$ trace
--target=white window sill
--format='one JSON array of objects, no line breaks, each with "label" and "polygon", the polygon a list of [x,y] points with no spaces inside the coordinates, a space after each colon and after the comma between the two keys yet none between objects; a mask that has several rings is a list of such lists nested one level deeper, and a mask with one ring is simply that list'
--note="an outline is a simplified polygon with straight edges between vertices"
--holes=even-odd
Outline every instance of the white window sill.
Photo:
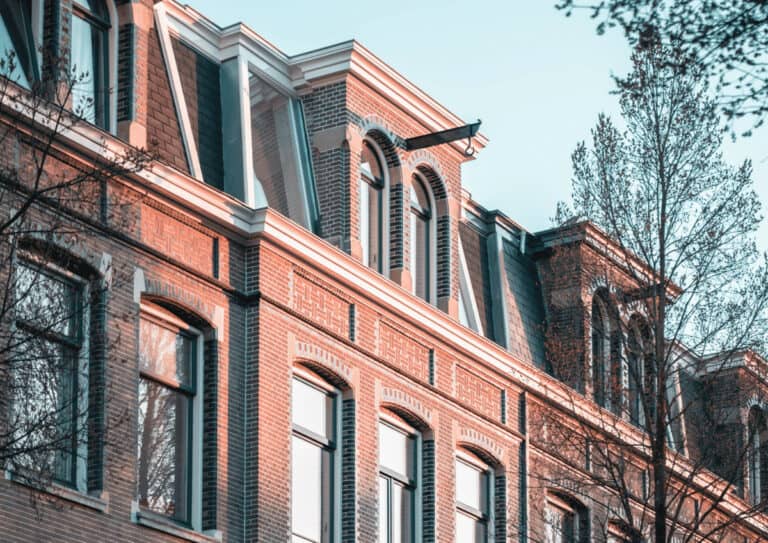
[{"label": "white window sill", "polygon": [[33,485],[30,481],[26,481],[23,477],[16,475],[11,470],[5,470],[5,478],[15,483],[68,501],[104,513],[108,512],[109,504],[109,493],[102,491],[98,496],[89,494],[52,482],[40,488]]},{"label": "white window sill", "polygon": [[185,527],[162,515],[139,509],[135,501],[133,505],[134,511],[134,520],[136,524],[168,534],[195,543],[220,543],[222,540],[222,533],[218,530],[210,530],[205,532],[201,532]]}]

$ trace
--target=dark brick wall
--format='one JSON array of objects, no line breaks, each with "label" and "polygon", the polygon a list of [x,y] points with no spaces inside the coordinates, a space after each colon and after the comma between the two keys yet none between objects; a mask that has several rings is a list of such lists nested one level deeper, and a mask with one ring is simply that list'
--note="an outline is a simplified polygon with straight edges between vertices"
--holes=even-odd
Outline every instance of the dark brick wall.
[{"label": "dark brick wall", "polygon": [[149,37],[147,62],[148,66],[148,87],[151,91],[151,99],[145,103],[147,120],[146,124],[148,144],[149,148],[157,153],[158,158],[185,173],[189,173],[188,163],[181,136],[180,127],[172,97],[169,78],[163,57],[157,31],[152,30]]}]

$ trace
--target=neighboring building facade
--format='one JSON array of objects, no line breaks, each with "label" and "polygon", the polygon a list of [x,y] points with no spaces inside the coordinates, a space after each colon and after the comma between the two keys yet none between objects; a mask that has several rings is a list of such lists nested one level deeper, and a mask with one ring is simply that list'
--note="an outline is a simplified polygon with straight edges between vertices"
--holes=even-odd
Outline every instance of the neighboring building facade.
[{"label": "neighboring building facade", "polygon": [[[56,462],[56,478],[41,495],[56,498],[29,503],[30,490],[9,468],[0,483],[0,541],[346,541],[625,541],[631,528],[609,507],[610,493],[598,487],[586,492],[557,481],[579,479],[590,469],[587,449],[574,456],[549,447],[547,418],[584,421],[599,410],[623,431],[642,439],[632,389],[611,390],[613,319],[637,319],[635,344],[642,353],[643,323],[615,294],[632,287],[616,264],[603,283],[582,262],[610,262],[610,240],[588,223],[533,235],[498,212],[486,211],[461,188],[461,165],[471,158],[466,140],[407,152],[405,139],[465,124],[357,42],[347,42],[289,57],[242,24],[221,28],[196,11],[173,2],[93,0],[8,0],[0,3],[0,44],[18,59],[13,76],[22,88],[32,86],[54,57],[89,75],[75,85],[70,103],[86,120],[56,138],[54,168],[76,168],[130,145],[153,150],[156,162],[104,185],[100,203],[128,202],[118,218],[109,213],[72,217],[89,234],[70,240],[28,238],[16,262],[21,285],[43,245],[64,256],[61,263],[45,258],[46,289],[77,299],[104,293],[54,339],[74,366],[87,406],[70,431],[88,435]],[[760,389],[765,362],[752,352],[726,368],[697,361],[674,382],[683,395],[691,388],[711,386],[716,409],[729,413],[728,435],[755,439],[750,467],[738,473],[722,514],[744,511],[768,494],[768,433],[761,394],[744,398],[739,391]],[[767,516],[750,516],[728,528],[728,541],[768,540]],[[18,166],[38,128],[32,120],[9,145],[8,164]],[[682,422],[669,438],[674,449],[696,459],[699,441]],[[470,143],[480,153],[487,142],[478,134]],[[648,491],[641,473],[638,494]],[[36,329],[21,316],[19,326]]]}]

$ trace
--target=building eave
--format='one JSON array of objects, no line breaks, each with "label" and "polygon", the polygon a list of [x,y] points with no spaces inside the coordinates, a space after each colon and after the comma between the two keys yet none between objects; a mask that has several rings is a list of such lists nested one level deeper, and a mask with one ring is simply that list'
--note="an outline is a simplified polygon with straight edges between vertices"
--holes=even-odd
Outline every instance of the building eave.
[{"label": "building eave", "polygon": [[[252,69],[292,94],[301,94],[320,84],[325,85],[335,79],[342,80],[351,75],[355,76],[415,119],[425,128],[425,132],[436,132],[464,125],[464,121],[415,85],[357,41],[350,40],[291,56],[287,55],[270,42],[242,23],[221,27],[193,8],[180,4],[174,0],[163,0],[164,9],[170,20],[169,26],[173,35],[217,62],[223,62],[246,52]],[[481,150],[488,144],[488,138],[479,132],[473,139],[473,146],[477,152]],[[466,148],[466,141],[451,142],[451,147],[461,152]]]}]

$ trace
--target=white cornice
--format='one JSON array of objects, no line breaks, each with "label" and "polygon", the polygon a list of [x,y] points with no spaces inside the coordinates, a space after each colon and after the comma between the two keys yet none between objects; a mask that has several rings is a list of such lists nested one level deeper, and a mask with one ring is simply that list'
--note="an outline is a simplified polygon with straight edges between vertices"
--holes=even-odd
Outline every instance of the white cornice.
[{"label": "white cornice", "polygon": [[[292,56],[287,55],[241,22],[223,29],[189,6],[184,6],[173,0],[163,0],[168,19],[169,28],[173,35],[213,59],[221,62],[245,53],[252,68],[261,75],[265,76],[284,89],[296,93],[321,83],[326,84],[334,78],[341,80],[351,73],[385,97],[424,126],[426,131],[440,131],[464,125],[465,121],[451,112],[396,71],[355,40],[351,40]],[[472,144],[478,152],[487,145],[488,139],[482,134],[477,134]],[[466,142],[458,141],[450,145],[457,150],[463,152],[466,146]]]}]

